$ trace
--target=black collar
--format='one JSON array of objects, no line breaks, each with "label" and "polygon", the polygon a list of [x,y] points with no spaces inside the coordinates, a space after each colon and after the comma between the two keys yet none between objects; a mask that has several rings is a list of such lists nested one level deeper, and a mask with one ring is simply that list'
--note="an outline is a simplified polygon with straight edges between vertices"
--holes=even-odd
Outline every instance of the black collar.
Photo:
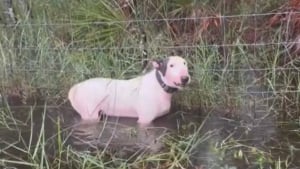
[{"label": "black collar", "polygon": [[161,77],[161,75],[158,70],[154,70],[156,71],[156,77],[158,81],[158,82],[162,88],[163,88],[165,92],[169,93],[173,93],[177,91],[178,91],[178,89],[173,87],[171,87],[164,83]]}]

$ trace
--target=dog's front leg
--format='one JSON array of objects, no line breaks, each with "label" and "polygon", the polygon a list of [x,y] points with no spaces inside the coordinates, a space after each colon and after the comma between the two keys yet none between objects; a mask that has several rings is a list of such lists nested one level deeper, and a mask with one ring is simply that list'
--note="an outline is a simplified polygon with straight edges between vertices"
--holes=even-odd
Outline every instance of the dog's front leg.
[{"label": "dog's front leg", "polygon": [[153,109],[147,109],[145,106],[144,109],[138,111],[138,115],[139,115],[137,123],[139,124],[139,126],[143,127],[147,127],[151,126],[152,122],[155,118],[155,111],[151,110]]}]

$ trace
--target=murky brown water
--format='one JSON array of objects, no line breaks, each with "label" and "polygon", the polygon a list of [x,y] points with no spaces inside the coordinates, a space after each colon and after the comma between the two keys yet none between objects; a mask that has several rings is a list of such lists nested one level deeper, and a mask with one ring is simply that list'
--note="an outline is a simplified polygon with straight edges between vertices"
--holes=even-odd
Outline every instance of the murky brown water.
[{"label": "murky brown water", "polygon": [[[235,146],[241,146],[241,149],[248,147],[254,147],[265,152],[276,158],[285,159],[290,156],[290,168],[297,168],[300,164],[300,154],[298,150],[300,147],[300,139],[299,132],[295,132],[299,126],[298,124],[279,124],[274,116],[266,111],[264,107],[257,107],[253,117],[247,113],[236,118],[226,118],[223,111],[214,110],[208,114],[197,110],[184,111],[179,108],[173,108],[171,113],[154,121],[153,125],[145,129],[139,128],[136,124],[136,119],[122,118],[104,117],[100,122],[88,123],[81,122],[79,117],[70,106],[69,104],[58,106],[50,106],[41,101],[37,104],[23,105],[16,101],[10,101],[10,106],[5,105],[2,101],[2,109],[10,109],[12,119],[7,122],[11,129],[9,131],[7,126],[0,129],[0,133],[1,137],[0,142],[1,150],[5,150],[0,153],[0,158],[20,158],[27,155],[15,147],[29,147],[32,143],[36,143],[41,132],[44,131],[44,135],[47,142],[46,150],[50,157],[55,155],[55,151],[57,148],[57,133],[58,129],[62,130],[61,135],[65,144],[70,146],[78,151],[99,151],[106,149],[113,151],[124,158],[137,154],[147,152],[158,152],[164,150],[164,145],[161,140],[166,136],[170,134],[179,135],[189,130],[182,130],[183,126],[187,126],[193,123],[195,130],[204,124],[197,136],[201,137],[210,132],[209,138],[201,143],[197,144],[190,153],[191,158],[194,165],[209,166],[212,168],[226,168],[226,165],[233,168],[257,168],[256,160],[249,156],[247,160],[243,159],[233,159],[229,151],[231,148],[223,152],[224,159],[220,160],[220,155],[212,150],[211,146],[224,144],[228,143],[230,139],[238,140]],[[264,168],[275,167],[266,165]],[[196,131],[190,130],[191,134]]]}]

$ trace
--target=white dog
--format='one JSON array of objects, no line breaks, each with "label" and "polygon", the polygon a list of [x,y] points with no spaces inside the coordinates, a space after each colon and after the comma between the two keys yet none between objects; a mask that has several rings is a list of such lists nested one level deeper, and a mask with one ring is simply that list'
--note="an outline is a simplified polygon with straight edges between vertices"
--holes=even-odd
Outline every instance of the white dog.
[{"label": "white dog", "polygon": [[172,94],[186,85],[190,82],[190,76],[188,72],[187,62],[182,57],[176,56],[171,56],[164,60],[157,61],[153,61],[153,70],[146,74],[129,80],[122,80],[103,78],[95,78],[84,81],[73,86],[69,92],[68,97],[73,107],[81,116],[82,120],[99,120],[99,113],[103,113],[109,116],[130,117],[138,118],[138,123],[148,125],[156,118],[169,112]]}]

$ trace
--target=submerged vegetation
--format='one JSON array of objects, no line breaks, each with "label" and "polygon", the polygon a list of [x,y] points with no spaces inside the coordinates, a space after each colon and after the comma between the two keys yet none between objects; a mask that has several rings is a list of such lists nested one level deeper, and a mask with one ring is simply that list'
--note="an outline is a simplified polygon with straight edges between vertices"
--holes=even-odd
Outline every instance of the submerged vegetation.
[{"label": "submerged vegetation", "polygon": [[[43,0],[19,1],[3,0],[0,4],[0,48],[0,129],[1,136],[0,141],[0,167],[17,166],[36,168],[186,168],[193,165],[193,157],[200,156],[194,151],[198,149],[209,150],[210,154],[206,154],[195,168],[246,168],[250,166],[258,168],[289,168],[297,165],[298,144],[288,139],[299,139],[299,96],[300,13],[300,0],[285,1],[281,0],[254,1],[232,0],[221,1],[215,0],[196,1],[192,0],[156,0],[152,1],[118,0],[63,0]],[[157,153],[145,153],[135,157],[123,158],[115,156],[112,152],[103,150],[88,152],[77,151],[67,144],[68,130],[64,128],[64,119],[59,115],[49,118],[47,112],[50,107],[59,107],[67,102],[66,97],[71,85],[84,79],[98,76],[128,79],[141,73],[143,58],[142,59],[141,34],[143,30],[147,36],[147,43],[142,45],[148,50],[149,60],[168,55],[182,55],[187,59],[191,68],[192,82],[189,88],[175,96],[173,104],[188,112],[198,113],[207,117],[197,123],[192,123],[180,127],[179,134],[168,135],[164,141],[164,151]],[[235,135],[238,133],[250,139],[252,130],[259,130],[260,124],[276,127],[277,132],[287,134],[285,139],[277,140],[282,149],[277,149],[271,138],[258,147],[256,142],[248,142]],[[216,115],[231,122],[237,120],[237,125],[244,131],[233,131],[225,135],[213,130],[204,130],[211,116],[209,112],[221,112]],[[42,124],[35,126],[36,117]],[[48,134],[44,127],[53,128]],[[283,131],[287,127],[288,132]]]}]

